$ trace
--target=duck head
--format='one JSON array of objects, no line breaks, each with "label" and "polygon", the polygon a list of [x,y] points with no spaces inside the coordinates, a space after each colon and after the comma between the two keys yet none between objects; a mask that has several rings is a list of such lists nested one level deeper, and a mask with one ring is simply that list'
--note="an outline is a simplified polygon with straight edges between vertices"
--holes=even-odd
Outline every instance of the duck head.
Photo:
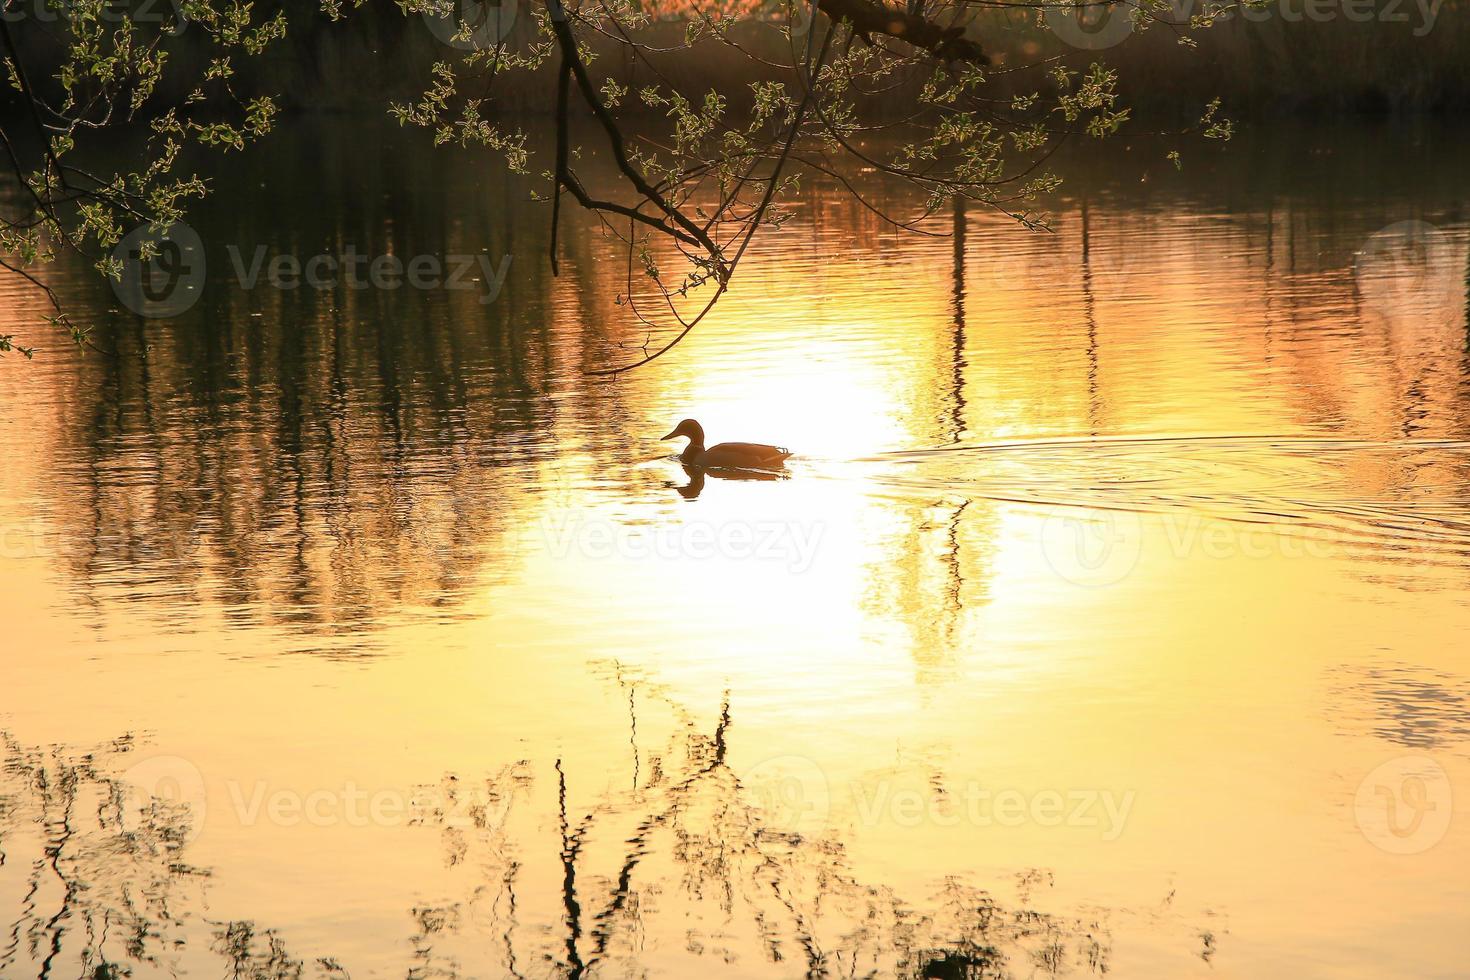
[{"label": "duck head", "polygon": [[703,430],[699,423],[692,419],[685,419],[680,422],[673,431],[666,435],[663,440],[673,439],[682,436],[690,439],[689,448],[697,448],[702,449],[704,445],[704,435]]}]

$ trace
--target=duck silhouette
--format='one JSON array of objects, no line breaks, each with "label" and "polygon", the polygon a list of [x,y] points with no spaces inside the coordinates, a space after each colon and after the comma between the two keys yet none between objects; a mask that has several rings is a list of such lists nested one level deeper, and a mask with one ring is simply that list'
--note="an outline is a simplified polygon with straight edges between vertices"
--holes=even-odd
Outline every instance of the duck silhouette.
[{"label": "duck silhouette", "polygon": [[663,440],[686,437],[690,440],[678,457],[686,466],[707,469],[750,469],[763,470],[779,469],[792,454],[785,448],[764,444],[733,442],[722,443],[706,448],[703,427],[694,419],[684,419]]}]

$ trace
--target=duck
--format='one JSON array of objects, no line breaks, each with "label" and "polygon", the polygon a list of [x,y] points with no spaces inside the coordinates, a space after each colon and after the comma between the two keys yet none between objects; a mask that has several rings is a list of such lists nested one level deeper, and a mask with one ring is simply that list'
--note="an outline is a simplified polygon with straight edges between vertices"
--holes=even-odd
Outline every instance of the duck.
[{"label": "duck", "polygon": [[686,437],[690,440],[678,457],[685,465],[705,469],[779,469],[793,453],[782,447],[762,444],[729,442],[706,448],[704,431],[700,423],[692,419],[683,419],[663,440]]}]

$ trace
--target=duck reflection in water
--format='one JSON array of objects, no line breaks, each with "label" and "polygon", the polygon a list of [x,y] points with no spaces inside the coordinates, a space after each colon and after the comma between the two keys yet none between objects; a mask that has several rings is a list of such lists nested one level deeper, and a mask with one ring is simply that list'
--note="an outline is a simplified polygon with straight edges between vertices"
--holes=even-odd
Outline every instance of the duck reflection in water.
[{"label": "duck reflection in water", "polygon": [[683,469],[688,479],[687,484],[681,485],[669,483],[684,500],[696,500],[704,489],[707,476],[722,480],[773,481],[791,478],[790,474],[784,470],[747,470],[715,468],[711,469],[684,464]]}]

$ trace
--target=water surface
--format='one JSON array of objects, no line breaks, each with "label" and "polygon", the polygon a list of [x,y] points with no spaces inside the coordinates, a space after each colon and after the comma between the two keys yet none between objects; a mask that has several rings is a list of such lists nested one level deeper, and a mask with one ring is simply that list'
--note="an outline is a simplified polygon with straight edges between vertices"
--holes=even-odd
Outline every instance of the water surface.
[{"label": "water surface", "polygon": [[[624,259],[584,216],[570,215],[562,277],[549,275],[547,213],[479,157],[426,150],[396,130],[346,142],[313,121],[277,136],[261,160],[219,172],[215,197],[193,217],[210,269],[197,305],[172,321],[137,318],[77,266],[49,273],[98,324],[97,351],[0,362],[6,655],[1,659],[0,976],[89,976],[108,963],[144,976],[1116,976],[1130,978],[1463,976],[1469,880],[1470,686],[1463,650],[1470,614],[1470,370],[1463,140],[1432,131],[1307,130],[1261,133],[1175,170],[1147,143],[1074,155],[1052,233],[1029,234],[991,214],[953,214],[931,239],[907,237],[831,186],[808,186],[796,217],[746,261],[720,309],[669,357],[615,380],[588,376],[646,339],[619,305]],[[231,263],[266,254],[511,255],[502,290],[244,289]],[[778,441],[796,450],[788,479],[695,484],[657,437],[692,414],[718,439]],[[0,332],[33,331],[38,298],[4,282]],[[869,198],[898,211],[915,203],[872,176]]]}]

